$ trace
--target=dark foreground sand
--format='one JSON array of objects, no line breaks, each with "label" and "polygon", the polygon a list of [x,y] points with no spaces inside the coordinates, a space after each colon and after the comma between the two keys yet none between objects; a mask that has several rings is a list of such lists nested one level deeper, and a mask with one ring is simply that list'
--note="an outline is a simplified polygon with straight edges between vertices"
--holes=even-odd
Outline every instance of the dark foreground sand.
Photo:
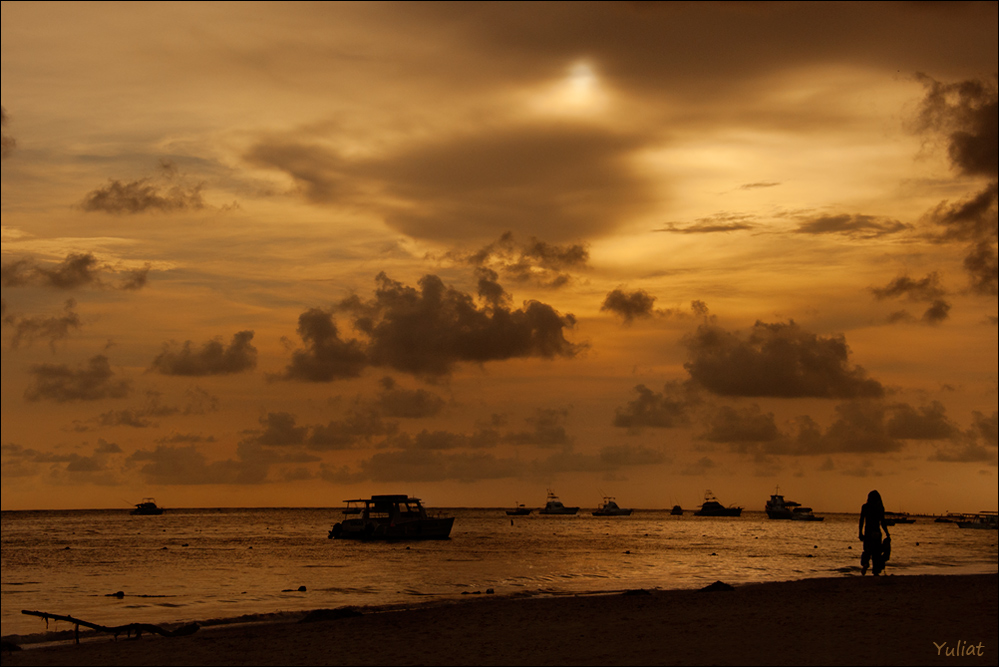
[{"label": "dark foreground sand", "polygon": [[744,664],[749,665],[894,664],[996,665],[999,657],[997,610],[999,575],[855,577],[807,580],[746,586],[730,591],[655,591],[650,593],[529,598],[480,597],[451,604],[307,623],[288,623],[204,629],[189,637],[165,638],[146,635],[141,640],[72,644],[20,651],[1,657],[4,665],[406,665],[417,664],[526,665],[587,664]]}]

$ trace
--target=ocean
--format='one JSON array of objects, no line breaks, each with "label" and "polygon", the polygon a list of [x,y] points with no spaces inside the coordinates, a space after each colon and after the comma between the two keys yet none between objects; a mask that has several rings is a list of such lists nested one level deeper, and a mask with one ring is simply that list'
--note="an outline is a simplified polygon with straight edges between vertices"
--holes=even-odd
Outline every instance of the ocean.
[{"label": "ocean", "polygon": [[[773,521],[761,512],[744,512],[740,518],[673,517],[668,510],[637,510],[628,517],[592,517],[587,509],[574,516],[507,517],[503,508],[444,510],[456,518],[450,540],[385,543],[327,539],[330,526],[341,518],[339,509],[266,508],[262,509],[169,509],[161,516],[131,516],[127,510],[57,511],[4,511],[0,516],[2,635],[17,635],[20,642],[42,641],[72,626],[22,614],[25,609],[65,615],[108,626],[136,622],[159,624],[241,622],[349,605],[387,607],[461,598],[473,595],[560,595],[646,589],[699,588],[718,580],[734,584],[817,577],[858,576],[861,545],[857,538],[857,515],[826,514],[823,522]],[[996,530],[960,530],[956,525],[919,517],[915,523],[891,528],[893,548],[886,574],[986,573],[999,571]]]}]

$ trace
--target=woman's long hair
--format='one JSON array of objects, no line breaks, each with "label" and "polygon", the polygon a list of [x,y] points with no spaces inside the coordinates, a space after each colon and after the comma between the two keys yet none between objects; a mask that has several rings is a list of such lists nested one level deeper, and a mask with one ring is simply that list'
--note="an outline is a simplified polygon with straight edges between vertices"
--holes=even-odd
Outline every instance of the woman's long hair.
[{"label": "woman's long hair", "polygon": [[867,500],[868,516],[875,517],[880,517],[884,515],[885,511],[884,505],[881,496],[877,490],[872,490],[869,494]]}]

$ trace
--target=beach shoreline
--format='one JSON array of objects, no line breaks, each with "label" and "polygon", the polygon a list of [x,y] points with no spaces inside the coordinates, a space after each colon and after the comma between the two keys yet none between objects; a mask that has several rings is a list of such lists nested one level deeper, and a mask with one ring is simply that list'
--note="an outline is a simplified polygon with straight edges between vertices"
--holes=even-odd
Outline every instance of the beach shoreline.
[{"label": "beach shoreline", "polygon": [[67,642],[3,654],[3,665],[101,665],[412,664],[778,664],[996,664],[999,656],[999,573],[968,575],[910,575],[811,579],[743,585],[729,591],[647,590],[582,595],[530,596],[475,595],[465,600],[376,608],[356,608],[360,615],[310,622],[272,621],[207,627],[191,636],[173,638],[145,635],[139,641],[106,637],[78,644]]}]

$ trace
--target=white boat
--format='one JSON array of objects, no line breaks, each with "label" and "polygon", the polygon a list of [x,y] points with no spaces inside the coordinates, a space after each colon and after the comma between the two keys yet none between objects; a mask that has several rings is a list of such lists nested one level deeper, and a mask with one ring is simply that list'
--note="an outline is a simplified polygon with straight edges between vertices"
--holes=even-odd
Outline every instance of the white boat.
[{"label": "white boat", "polygon": [[545,507],[539,510],[538,514],[547,515],[575,515],[578,511],[580,507],[566,507],[554,493],[553,491],[549,489],[547,502]]},{"label": "white boat", "polygon": [[344,519],[334,525],[327,536],[331,539],[399,540],[416,539],[448,539],[454,522],[454,517],[437,516],[433,517],[428,515],[420,500],[404,495],[375,495],[368,499],[356,499],[343,501],[348,505],[343,509]]},{"label": "white boat", "polygon": [[598,509],[592,512],[592,516],[629,516],[634,511],[631,509],[620,508],[613,497],[605,496],[601,505]]}]

